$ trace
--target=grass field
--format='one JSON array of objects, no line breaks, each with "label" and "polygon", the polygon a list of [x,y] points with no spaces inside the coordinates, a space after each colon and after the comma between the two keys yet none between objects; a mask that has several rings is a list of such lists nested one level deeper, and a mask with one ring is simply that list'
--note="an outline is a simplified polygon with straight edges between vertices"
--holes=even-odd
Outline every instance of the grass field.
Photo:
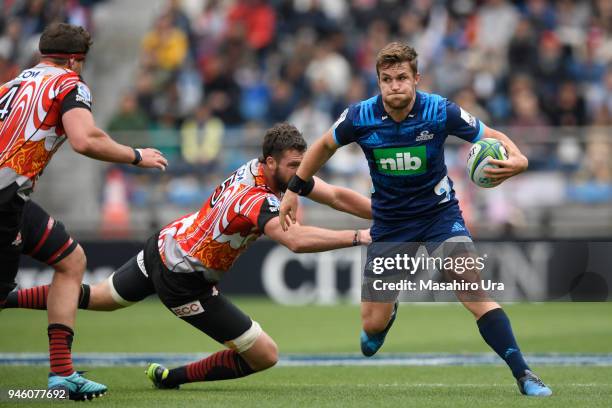
[{"label": "grass field", "polygon": [[[141,367],[77,367],[92,370],[90,376],[109,385],[109,395],[94,403],[103,406],[343,406],[387,406],[391,405],[420,407],[449,406],[455,407],[528,406],[549,407],[612,406],[612,367],[580,366],[555,366],[533,367],[553,388],[554,396],[548,399],[522,398],[507,369],[500,366],[435,367],[389,366],[363,367],[280,367],[237,381],[191,384],[178,391],[159,391],[151,389]],[[218,345],[175,317],[155,300],[111,313],[80,311],[74,346],[74,352],[209,352],[219,350]],[[520,304],[506,306],[522,350],[528,353],[612,353],[612,304],[578,303]],[[278,343],[281,353],[301,353],[316,354],[358,352],[359,309],[354,305],[293,307],[278,306],[264,300],[239,299],[235,302],[255,319]],[[481,353],[490,351],[480,337],[473,319],[458,305],[402,305],[395,325],[382,352]],[[0,335],[0,352],[46,352],[46,314],[38,311],[5,310],[0,315],[4,328],[10,328],[10,336],[5,330]],[[0,389],[19,388],[42,388],[45,384],[46,366],[0,366]],[[15,402],[0,398],[0,403],[18,406],[45,406],[46,402]]]}]

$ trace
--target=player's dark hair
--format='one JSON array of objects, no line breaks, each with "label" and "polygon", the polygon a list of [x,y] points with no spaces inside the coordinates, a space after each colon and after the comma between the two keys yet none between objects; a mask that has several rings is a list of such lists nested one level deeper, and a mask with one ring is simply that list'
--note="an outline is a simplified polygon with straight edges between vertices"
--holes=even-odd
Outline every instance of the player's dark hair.
[{"label": "player's dark hair", "polygon": [[277,123],[266,131],[264,138],[262,150],[262,156],[260,156],[259,161],[263,163],[267,157],[271,156],[279,161],[284,151],[291,150],[296,150],[303,153],[307,148],[307,144],[302,135],[296,127],[288,123]]},{"label": "player's dark hair", "polygon": [[417,59],[418,55],[415,49],[405,44],[398,42],[391,42],[382,48],[378,54],[376,60],[376,65],[377,77],[380,73],[380,70],[399,63],[408,62],[412,70],[414,75],[416,75],[418,71],[418,66]]},{"label": "player's dark hair", "polygon": [[89,32],[82,27],[64,23],[53,23],[45,28],[39,40],[39,50],[42,55],[49,54],[54,54],[54,59],[62,59],[55,56],[57,54],[86,54],[93,43]]}]

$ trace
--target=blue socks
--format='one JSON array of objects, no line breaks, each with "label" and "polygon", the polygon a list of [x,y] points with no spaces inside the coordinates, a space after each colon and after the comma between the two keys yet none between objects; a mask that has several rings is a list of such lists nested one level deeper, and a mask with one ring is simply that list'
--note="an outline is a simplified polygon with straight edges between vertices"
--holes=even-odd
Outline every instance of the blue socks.
[{"label": "blue socks", "polygon": [[518,379],[524,375],[524,371],[529,369],[515,340],[509,320],[503,309],[497,308],[486,313],[477,320],[477,324],[482,337],[489,346],[505,361],[512,371],[514,377]]}]

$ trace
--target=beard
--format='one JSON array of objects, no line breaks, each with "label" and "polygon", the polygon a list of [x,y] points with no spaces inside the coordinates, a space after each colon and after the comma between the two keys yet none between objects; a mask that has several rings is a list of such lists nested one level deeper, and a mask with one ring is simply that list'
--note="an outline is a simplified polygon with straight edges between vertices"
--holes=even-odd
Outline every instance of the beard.
[{"label": "beard", "polygon": [[384,101],[389,108],[396,110],[401,110],[407,107],[410,103],[412,99],[409,95],[405,95],[393,94],[395,95],[386,96]]},{"label": "beard", "polygon": [[278,170],[276,170],[273,176],[274,181],[277,187],[280,192],[285,193],[288,187],[288,182],[281,179]]}]

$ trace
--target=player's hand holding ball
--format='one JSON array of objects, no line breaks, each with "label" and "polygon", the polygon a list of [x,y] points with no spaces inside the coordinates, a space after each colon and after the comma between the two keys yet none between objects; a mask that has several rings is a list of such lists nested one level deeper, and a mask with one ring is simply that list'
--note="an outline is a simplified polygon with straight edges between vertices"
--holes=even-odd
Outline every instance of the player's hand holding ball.
[{"label": "player's hand holding ball", "polygon": [[507,179],[526,170],[528,165],[528,159],[517,150],[507,149],[499,140],[492,138],[486,138],[474,143],[468,155],[467,166],[468,178],[477,185],[484,188],[489,188],[497,186]]}]

